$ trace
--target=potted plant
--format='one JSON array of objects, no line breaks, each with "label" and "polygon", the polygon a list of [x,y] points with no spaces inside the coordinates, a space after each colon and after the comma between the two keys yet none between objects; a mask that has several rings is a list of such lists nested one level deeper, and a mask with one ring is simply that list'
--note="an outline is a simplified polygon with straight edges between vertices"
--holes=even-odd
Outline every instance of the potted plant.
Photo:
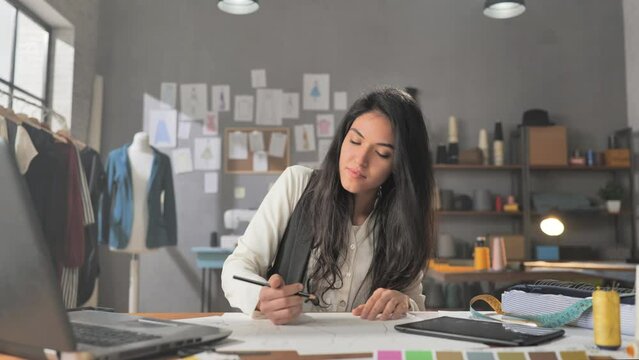
[{"label": "potted plant", "polygon": [[624,193],[623,187],[618,183],[613,181],[609,181],[605,186],[599,189],[599,196],[606,202],[606,206],[609,213],[619,213],[621,206],[621,201],[623,197]]}]

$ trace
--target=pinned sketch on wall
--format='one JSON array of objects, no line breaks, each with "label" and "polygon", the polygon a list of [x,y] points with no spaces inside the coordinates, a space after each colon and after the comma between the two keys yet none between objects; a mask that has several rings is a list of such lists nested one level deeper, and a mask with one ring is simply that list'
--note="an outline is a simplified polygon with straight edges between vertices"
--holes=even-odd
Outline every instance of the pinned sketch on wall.
[{"label": "pinned sketch on wall", "polygon": [[295,125],[295,139],[296,151],[301,152],[315,151],[316,148],[315,143],[315,136],[314,125],[310,124],[303,125]]},{"label": "pinned sketch on wall", "polygon": [[336,110],[347,110],[347,92],[334,92],[334,96],[333,101],[335,111]]},{"label": "pinned sketch on wall", "polygon": [[191,126],[191,122],[189,121],[180,121],[178,125],[178,137],[179,139],[188,140],[190,136]]},{"label": "pinned sketch on wall", "polygon": [[252,70],[251,71],[251,83],[253,88],[264,88],[267,86],[266,83],[266,73],[265,69],[254,69]]},{"label": "pinned sketch on wall", "polygon": [[234,121],[253,122],[253,117],[254,97],[251,95],[235,95],[234,112]]},{"label": "pinned sketch on wall", "polygon": [[202,133],[207,136],[214,135],[219,135],[219,118],[218,113],[214,112],[207,112],[205,118],[203,122]]},{"label": "pinned sketch on wall", "polygon": [[203,120],[206,114],[207,108],[207,88],[206,84],[182,84],[180,87],[181,113],[180,120]]},{"label": "pinned sketch on wall", "polygon": [[151,112],[157,110],[166,110],[166,106],[158,99],[145,93],[143,96],[143,121],[142,128],[144,132],[150,133],[150,127],[149,123],[150,123]]},{"label": "pinned sketch on wall", "polygon": [[161,91],[160,100],[166,108],[172,109],[176,109],[177,91],[177,84],[173,83],[163,82],[161,85]]},{"label": "pinned sketch on wall", "polygon": [[219,170],[221,167],[221,139],[218,137],[212,137],[208,138],[196,138],[194,142],[194,159],[195,169],[200,170]]},{"label": "pinned sketch on wall", "polygon": [[274,157],[282,158],[285,156],[285,152],[287,145],[288,139],[288,135],[281,133],[272,133],[271,135],[268,154]]},{"label": "pinned sketch on wall", "polygon": [[248,154],[247,133],[239,131],[236,131],[229,134],[228,149],[228,154],[229,159],[239,160],[248,158]]},{"label": "pinned sketch on wall", "polygon": [[212,100],[211,104],[212,108],[212,111],[219,112],[223,112],[230,111],[231,107],[230,100],[231,102],[230,93],[230,85],[212,85]]},{"label": "pinned sketch on wall", "polygon": [[256,174],[261,173],[278,174],[285,170],[289,165],[289,152],[288,141],[290,130],[286,127],[245,127],[241,128],[225,128],[224,133],[225,152],[224,159],[224,168],[226,173]]},{"label": "pinned sketch on wall", "polygon": [[281,107],[282,89],[257,89],[257,94],[256,119],[256,124],[270,126],[282,124]]},{"label": "pinned sketch on wall", "polygon": [[303,79],[303,89],[304,93],[303,98],[303,109],[308,110],[329,110],[330,92],[330,78],[329,74],[304,74]]},{"label": "pinned sketch on wall", "polygon": [[333,137],[334,133],[334,125],[335,119],[333,114],[318,114],[316,117],[317,137]]},{"label": "pinned sketch on wall", "polygon": [[177,114],[176,110],[150,110],[149,127],[149,133],[151,145],[159,148],[174,147],[177,145],[176,133],[177,125]]},{"label": "pinned sketch on wall", "polygon": [[172,164],[175,174],[179,174],[184,173],[191,172],[193,171],[193,167],[191,154],[191,150],[188,148],[181,148],[172,151]]},{"label": "pinned sketch on wall", "polygon": [[333,140],[329,139],[319,139],[318,142],[318,162],[322,163],[325,157]]},{"label": "pinned sketch on wall", "polygon": [[208,194],[214,193],[218,193],[219,183],[219,177],[217,172],[212,172],[208,173],[204,173],[204,192]]},{"label": "pinned sketch on wall", "polygon": [[262,132],[257,130],[253,131],[249,134],[249,145],[250,151],[254,152],[263,151],[264,149],[264,137]]},{"label": "pinned sketch on wall", "polygon": [[258,172],[264,172],[268,170],[268,154],[264,151],[257,151],[253,153],[253,171]]},{"label": "pinned sketch on wall", "polygon": [[287,119],[299,119],[299,93],[282,93],[282,118]]}]

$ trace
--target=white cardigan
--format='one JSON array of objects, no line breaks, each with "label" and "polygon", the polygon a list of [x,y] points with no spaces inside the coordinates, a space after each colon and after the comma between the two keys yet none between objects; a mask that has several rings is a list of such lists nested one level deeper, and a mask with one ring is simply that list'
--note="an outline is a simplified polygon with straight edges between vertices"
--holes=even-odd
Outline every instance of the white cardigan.
[{"label": "white cardigan", "polygon": [[[293,166],[286,169],[273,185],[261,204],[234,251],[225,261],[222,272],[222,287],[230,305],[249,315],[258,316],[259,312],[255,311],[261,287],[232,279],[232,275],[238,275],[264,281],[267,269],[274,259],[279,242],[296,205],[307,185],[313,170],[302,166]],[[369,218],[360,226],[352,226],[350,230],[349,245],[344,263],[340,269],[343,277],[343,285],[340,289],[327,291],[324,295],[324,308],[316,307],[309,303],[304,304],[304,311],[323,311],[342,312],[349,311],[358,305],[366,302],[370,289],[370,279],[366,278],[373,254],[373,243],[368,224]],[[409,296],[412,310],[424,310],[424,302],[425,298],[422,294],[422,272],[403,293]],[[311,256],[309,263],[309,271],[314,267],[316,256]]]}]

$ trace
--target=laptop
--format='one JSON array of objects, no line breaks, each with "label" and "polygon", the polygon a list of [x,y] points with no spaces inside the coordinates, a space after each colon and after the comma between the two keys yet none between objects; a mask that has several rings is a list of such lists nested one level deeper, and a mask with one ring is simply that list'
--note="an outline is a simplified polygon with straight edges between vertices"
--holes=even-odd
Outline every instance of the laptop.
[{"label": "laptop", "polygon": [[77,311],[67,312],[64,307],[53,262],[46,243],[25,182],[18,170],[8,145],[0,137],[0,352],[30,358],[48,358],[75,355],[82,358],[105,359],[127,359],[153,356],[174,351],[182,347],[213,342],[230,336],[230,330],[134,316],[126,314],[100,311]]}]

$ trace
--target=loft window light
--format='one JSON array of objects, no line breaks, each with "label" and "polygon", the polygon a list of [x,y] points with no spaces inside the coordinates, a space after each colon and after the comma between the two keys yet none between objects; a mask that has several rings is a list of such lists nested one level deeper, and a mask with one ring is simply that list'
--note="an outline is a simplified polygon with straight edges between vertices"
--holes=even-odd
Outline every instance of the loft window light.
[{"label": "loft window light", "polygon": [[525,12],[526,8],[525,5],[524,0],[486,0],[483,12],[485,16],[496,19],[503,19],[512,18],[520,15]]},{"label": "loft window light", "polygon": [[258,0],[218,0],[218,8],[222,11],[231,14],[237,15],[241,15],[250,14],[255,12],[259,9],[259,5]]}]

